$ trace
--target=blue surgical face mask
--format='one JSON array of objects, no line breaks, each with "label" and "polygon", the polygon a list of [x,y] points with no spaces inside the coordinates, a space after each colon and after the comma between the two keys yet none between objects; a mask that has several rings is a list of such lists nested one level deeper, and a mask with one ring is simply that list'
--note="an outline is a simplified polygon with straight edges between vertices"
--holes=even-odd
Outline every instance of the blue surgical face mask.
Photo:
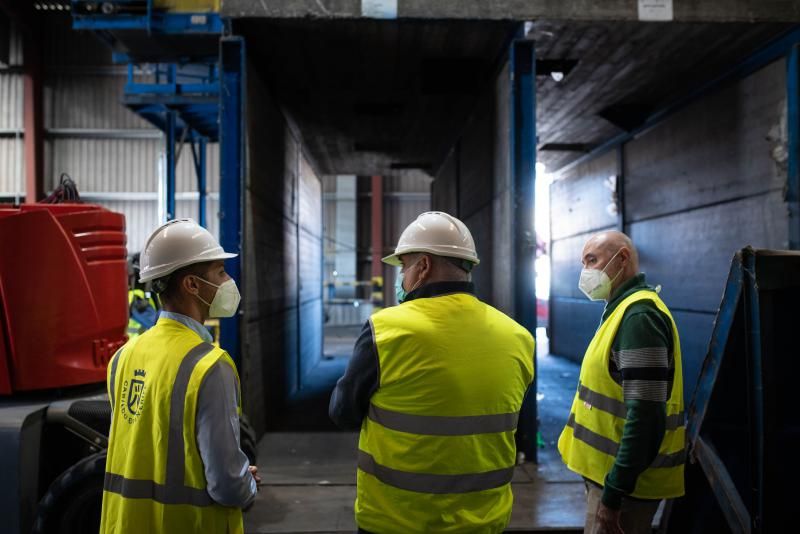
[{"label": "blue surgical face mask", "polygon": [[[398,303],[398,304],[404,302],[410,292],[406,292],[403,286],[404,275],[404,271],[401,269],[396,278],[395,283],[395,291]],[[419,280],[411,290],[412,291],[416,288],[419,283]],[[408,267],[409,268],[413,267],[419,260],[415,263]]]}]

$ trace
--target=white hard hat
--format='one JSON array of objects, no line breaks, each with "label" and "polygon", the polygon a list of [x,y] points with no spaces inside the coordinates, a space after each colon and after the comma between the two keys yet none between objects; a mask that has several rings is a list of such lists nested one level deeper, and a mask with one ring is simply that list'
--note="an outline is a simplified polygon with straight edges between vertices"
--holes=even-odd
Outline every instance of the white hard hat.
[{"label": "white hard hat", "polygon": [[172,220],[161,226],[150,235],[140,256],[140,276],[139,281],[142,283],[161,278],[170,274],[181,268],[197,263],[234,258],[238,254],[226,253],[211,233],[190,218]]},{"label": "white hard hat", "polygon": [[420,252],[465,260],[476,265],[480,263],[470,231],[462,221],[444,212],[424,212],[402,232],[394,253],[381,261],[390,265],[402,266],[399,256],[410,253]]}]

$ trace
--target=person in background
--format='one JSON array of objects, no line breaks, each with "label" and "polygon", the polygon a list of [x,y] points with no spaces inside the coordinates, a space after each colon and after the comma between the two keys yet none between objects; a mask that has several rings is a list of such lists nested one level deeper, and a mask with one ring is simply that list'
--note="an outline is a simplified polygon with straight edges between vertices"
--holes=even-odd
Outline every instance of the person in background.
[{"label": "person in background", "polygon": [[140,254],[136,253],[128,259],[129,292],[128,290],[129,318],[127,332],[129,340],[136,337],[156,324],[158,317],[159,309],[153,297],[138,280],[140,271],[139,264]]}]

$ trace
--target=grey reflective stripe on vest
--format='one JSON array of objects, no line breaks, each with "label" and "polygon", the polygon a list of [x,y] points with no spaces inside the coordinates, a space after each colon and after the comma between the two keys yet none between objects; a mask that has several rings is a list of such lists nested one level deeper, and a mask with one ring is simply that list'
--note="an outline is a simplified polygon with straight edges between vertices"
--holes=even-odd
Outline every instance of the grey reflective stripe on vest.
[{"label": "grey reflective stripe on vest", "polygon": [[215,347],[211,344],[204,342],[191,349],[181,362],[176,376],[171,395],[170,408],[168,445],[166,467],[166,486],[183,486],[185,470],[185,447],[183,434],[184,426],[184,414],[185,400],[189,382],[193,371],[199,361]]},{"label": "grey reflective stripe on vest", "polygon": [[120,475],[109,473],[105,473],[104,490],[109,492],[116,493],[124,497],[134,499],[149,499],[162,504],[186,504],[201,507],[212,505],[214,502],[205,490],[183,486],[175,487],[158,484],[149,480],[127,479]]},{"label": "grey reflective stripe on vest", "polygon": [[467,416],[426,416],[406,414],[384,409],[370,404],[368,415],[369,419],[387,428],[397,431],[424,435],[447,436],[459,436],[512,431],[516,430],[519,412],[491,415]]},{"label": "grey reflective stripe on vest", "polygon": [[612,456],[616,456],[619,445],[613,440],[596,433],[586,427],[575,422],[574,414],[570,414],[567,425],[573,429],[573,434],[574,438],[584,442],[596,449],[604,453]]},{"label": "grey reflective stripe on vest", "polygon": [[111,364],[109,391],[112,415],[115,407],[115,390],[116,374],[117,368],[121,353],[124,348],[120,348],[112,357]]},{"label": "grey reflective stripe on vest", "polygon": [[358,468],[362,471],[375,477],[385,484],[408,491],[432,494],[460,494],[487,490],[497,488],[510,483],[514,472],[514,466],[497,470],[479,473],[451,475],[416,473],[396,470],[377,463],[372,456],[359,449],[358,454]]},{"label": "grey reflective stripe on vest", "polygon": [[675,453],[669,454],[658,454],[654,460],[650,465],[651,468],[676,467],[684,464],[686,460],[687,452],[685,448]]},{"label": "grey reflective stripe on vest", "polygon": [[[611,456],[616,456],[620,445],[614,441],[595,432],[582,425],[575,422],[574,414],[570,414],[567,424],[567,426],[573,429],[573,437],[600,451]],[[673,467],[679,466],[685,463],[686,451],[687,450],[683,449],[675,453],[667,454],[659,453],[650,465],[650,468]]]},{"label": "grey reflective stripe on vest", "polygon": [[[214,504],[205,489],[192,488],[184,485],[185,467],[185,446],[183,435],[185,399],[191,375],[199,361],[215,347],[209,343],[201,343],[190,350],[180,363],[172,390],[170,404],[170,423],[168,436],[165,484],[162,485],[150,480],[129,479],[117,474],[106,472],[104,490],[122,495],[127,498],[147,498],[163,504],[185,504],[197,506],[206,506]],[[117,370],[112,367],[112,373]]]},{"label": "grey reflective stripe on vest", "polygon": [[676,414],[668,415],[666,419],[666,430],[675,430],[681,427],[685,427],[685,412],[681,412]]},{"label": "grey reflective stripe on vest", "polygon": [[[578,390],[578,396],[580,400],[596,408],[623,419],[627,418],[627,408],[624,402],[618,400],[604,395],[590,389],[581,383]],[[685,425],[685,412],[669,415],[666,419],[666,430],[675,430]]]},{"label": "grey reflective stripe on vest", "polygon": [[581,384],[579,387],[579,399],[589,404],[593,407],[604,411],[621,418],[625,419],[627,415],[627,407],[623,402],[596,392]]}]

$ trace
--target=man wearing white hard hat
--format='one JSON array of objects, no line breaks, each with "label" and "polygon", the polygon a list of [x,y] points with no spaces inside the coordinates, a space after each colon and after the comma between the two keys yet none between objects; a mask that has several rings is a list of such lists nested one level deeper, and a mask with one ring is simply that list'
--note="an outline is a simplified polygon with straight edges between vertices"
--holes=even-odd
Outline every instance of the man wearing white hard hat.
[{"label": "man wearing white hard hat", "polygon": [[509,521],[513,498],[510,484],[516,459],[515,433],[523,398],[533,378],[534,340],[529,332],[510,318],[476,298],[470,272],[479,262],[472,236],[461,220],[440,211],[421,214],[402,234],[394,253],[382,261],[400,267],[396,289],[399,305],[378,311],[364,327],[345,375],[338,381],[330,401],[329,414],[344,429],[360,428],[355,515],[360,532],[389,533],[432,532],[502,532]]},{"label": "man wearing white hard hat", "polygon": [[243,533],[242,509],[252,504],[259,480],[256,467],[251,465],[239,446],[239,416],[241,409],[239,379],[234,363],[225,351],[215,346],[203,322],[210,317],[231,317],[237,310],[240,298],[236,284],[225,271],[224,260],[237,255],[225,252],[212,235],[190,218],[167,222],[152,233],[141,254],[140,282],[151,282],[164,307],[155,326],[128,342],[109,362],[108,389],[112,410],[101,519],[101,533],[154,532]]}]

